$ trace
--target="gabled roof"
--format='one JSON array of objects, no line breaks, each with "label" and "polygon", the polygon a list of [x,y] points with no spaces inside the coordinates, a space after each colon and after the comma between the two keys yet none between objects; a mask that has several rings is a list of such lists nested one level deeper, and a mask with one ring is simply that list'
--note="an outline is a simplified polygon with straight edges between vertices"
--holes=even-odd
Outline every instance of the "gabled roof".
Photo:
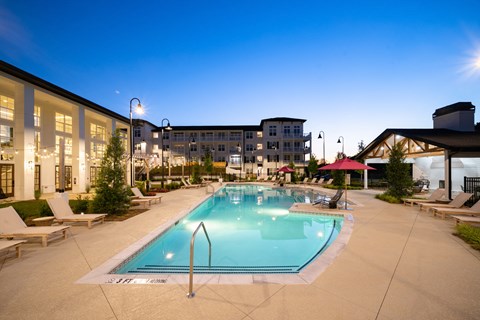
[{"label": "gabled roof", "polygon": [[274,117],[276,118],[272,118],[262,119],[260,125],[262,128],[264,124],[264,122],[270,122],[268,121],[277,122],[301,122],[303,123],[307,121],[308,120],[295,118],[283,117]]},{"label": "gabled roof", "polygon": [[363,150],[354,157],[356,159],[361,159],[366,157],[371,152],[392,135],[396,135],[417,141],[430,144],[443,149],[448,150],[452,153],[457,154],[471,155],[473,153],[477,153],[480,158],[480,132],[478,131],[467,132],[444,129],[386,129]]}]

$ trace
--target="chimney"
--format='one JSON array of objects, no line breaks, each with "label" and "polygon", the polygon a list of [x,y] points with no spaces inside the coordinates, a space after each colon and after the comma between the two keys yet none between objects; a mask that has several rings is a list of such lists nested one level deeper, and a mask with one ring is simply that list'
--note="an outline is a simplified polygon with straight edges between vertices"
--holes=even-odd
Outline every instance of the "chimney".
[{"label": "chimney", "polygon": [[474,120],[475,106],[470,102],[457,102],[457,103],[446,106],[442,108],[436,109],[432,116],[434,129],[449,129],[459,131],[463,131],[470,132],[475,131],[475,124]]}]

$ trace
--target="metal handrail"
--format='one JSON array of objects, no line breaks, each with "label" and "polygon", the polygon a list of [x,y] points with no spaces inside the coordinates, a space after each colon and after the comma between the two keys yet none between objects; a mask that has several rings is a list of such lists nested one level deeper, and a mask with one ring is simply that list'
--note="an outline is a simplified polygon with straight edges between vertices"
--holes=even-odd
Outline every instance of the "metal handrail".
[{"label": "metal handrail", "polygon": [[190,261],[189,282],[189,292],[187,295],[188,298],[192,298],[196,295],[193,291],[193,271],[194,249],[194,244],[196,235],[201,226],[202,227],[208,241],[209,245],[209,269],[211,266],[211,242],[203,222],[200,222],[200,223],[193,233],[192,236],[190,244]]},{"label": "metal handrail", "polygon": [[212,193],[215,193],[215,189],[213,185],[211,183],[207,183],[206,186],[206,194],[210,193],[208,191],[208,187],[211,187],[212,189]]}]

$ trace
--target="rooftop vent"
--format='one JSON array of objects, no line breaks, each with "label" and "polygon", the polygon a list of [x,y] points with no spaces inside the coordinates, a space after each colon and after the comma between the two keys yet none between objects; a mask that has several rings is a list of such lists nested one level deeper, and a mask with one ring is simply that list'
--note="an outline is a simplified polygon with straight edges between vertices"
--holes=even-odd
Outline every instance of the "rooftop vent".
[{"label": "rooftop vent", "polygon": [[441,128],[445,129],[449,129],[459,131],[475,131],[475,124],[474,120],[475,106],[470,102],[458,102],[438,109],[432,114],[434,128],[437,129]]}]

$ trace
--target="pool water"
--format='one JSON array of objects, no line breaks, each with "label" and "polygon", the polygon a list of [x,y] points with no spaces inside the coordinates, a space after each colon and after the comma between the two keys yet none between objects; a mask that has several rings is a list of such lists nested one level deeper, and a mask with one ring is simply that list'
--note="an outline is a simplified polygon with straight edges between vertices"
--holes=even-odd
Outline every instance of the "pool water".
[{"label": "pool water", "polygon": [[135,255],[132,259],[115,270],[116,274],[137,273],[189,273],[190,241],[195,228],[203,221],[212,244],[211,266],[209,266],[208,242],[201,228],[196,236],[194,261],[195,273],[297,273],[323,251],[334,241],[340,230],[343,222],[343,217],[335,216],[295,213],[287,211],[294,202],[311,202],[319,195],[301,189],[275,188],[258,185],[226,185],[189,214]]}]

